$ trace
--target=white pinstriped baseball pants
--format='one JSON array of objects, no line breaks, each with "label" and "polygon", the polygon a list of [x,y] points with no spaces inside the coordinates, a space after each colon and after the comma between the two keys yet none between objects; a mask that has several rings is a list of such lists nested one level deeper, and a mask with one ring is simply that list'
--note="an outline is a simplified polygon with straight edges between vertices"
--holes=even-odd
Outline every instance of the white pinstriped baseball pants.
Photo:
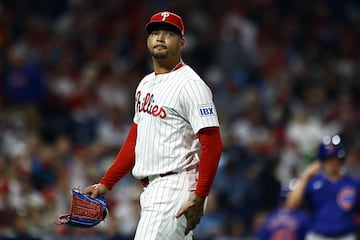
[{"label": "white pinstriped baseball pants", "polygon": [[356,240],[356,238],[355,234],[349,234],[344,236],[338,237],[325,237],[315,233],[312,233],[312,232],[307,234],[305,240]]},{"label": "white pinstriped baseball pants", "polygon": [[192,232],[185,236],[186,219],[184,215],[179,218],[174,217],[183,204],[188,201],[195,188],[196,182],[196,174],[195,169],[188,171],[184,171],[176,174],[160,177],[149,178],[149,185],[145,187],[140,197],[141,214],[134,240],[192,240]]}]

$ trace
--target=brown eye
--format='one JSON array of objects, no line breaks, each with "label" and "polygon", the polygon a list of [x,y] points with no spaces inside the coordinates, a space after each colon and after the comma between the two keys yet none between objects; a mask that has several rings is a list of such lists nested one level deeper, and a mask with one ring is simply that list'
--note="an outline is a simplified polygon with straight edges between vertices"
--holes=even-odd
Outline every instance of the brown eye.
[{"label": "brown eye", "polygon": [[170,31],[168,31],[168,33],[167,31],[165,35],[168,37],[172,37],[176,34]]},{"label": "brown eye", "polygon": [[153,31],[149,34],[152,36],[156,36],[159,35],[159,32],[157,31]]}]

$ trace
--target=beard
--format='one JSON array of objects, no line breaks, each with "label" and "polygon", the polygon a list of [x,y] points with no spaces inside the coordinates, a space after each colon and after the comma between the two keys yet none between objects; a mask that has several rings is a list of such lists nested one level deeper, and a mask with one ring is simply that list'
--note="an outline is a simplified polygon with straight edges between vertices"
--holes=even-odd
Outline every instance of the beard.
[{"label": "beard", "polygon": [[153,50],[151,53],[152,57],[154,57],[156,59],[160,60],[165,59],[169,56],[168,52],[159,53],[155,53]]}]

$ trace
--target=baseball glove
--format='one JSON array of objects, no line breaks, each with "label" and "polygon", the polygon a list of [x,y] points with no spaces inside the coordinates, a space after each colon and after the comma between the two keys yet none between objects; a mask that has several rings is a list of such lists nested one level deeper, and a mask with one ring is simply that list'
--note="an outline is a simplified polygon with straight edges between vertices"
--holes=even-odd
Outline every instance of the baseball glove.
[{"label": "baseball glove", "polygon": [[79,189],[76,188],[71,190],[71,194],[72,198],[71,199],[70,210],[68,214],[60,215],[58,218],[58,224],[65,224],[76,227],[86,228],[90,228],[98,224],[106,218],[108,209],[107,208],[107,203],[105,198],[103,195],[99,195],[94,199],[87,195],[82,193]]}]

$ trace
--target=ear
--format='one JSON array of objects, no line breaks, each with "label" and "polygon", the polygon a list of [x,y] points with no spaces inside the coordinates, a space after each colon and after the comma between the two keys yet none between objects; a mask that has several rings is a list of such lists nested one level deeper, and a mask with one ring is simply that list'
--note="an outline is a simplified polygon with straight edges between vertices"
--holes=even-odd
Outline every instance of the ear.
[{"label": "ear", "polygon": [[185,43],[185,38],[183,37],[181,37],[180,44],[181,42],[181,47],[184,47]]}]

